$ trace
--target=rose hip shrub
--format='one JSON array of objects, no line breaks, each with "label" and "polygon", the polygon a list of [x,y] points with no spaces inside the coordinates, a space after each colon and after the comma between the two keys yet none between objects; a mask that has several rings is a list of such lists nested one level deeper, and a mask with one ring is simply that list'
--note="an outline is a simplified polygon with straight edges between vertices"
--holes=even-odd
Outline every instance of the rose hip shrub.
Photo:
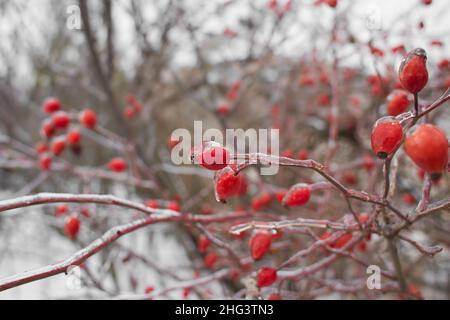
[{"label": "rose hip shrub", "polygon": [[[29,10],[6,2],[3,6],[12,26],[2,32],[0,94],[0,182],[3,191],[0,206],[1,259],[0,264],[0,289],[16,297],[25,283],[34,282],[37,289],[52,284],[51,297],[95,297],[154,299],[321,299],[397,299],[448,298],[450,294],[449,145],[450,58],[446,38],[435,38],[442,33],[430,31],[449,8],[446,2],[412,0],[393,22],[380,11],[380,22],[365,16],[367,2],[274,0],[266,1],[207,1],[101,2],[79,1],[83,28],[78,31],[66,27],[63,14],[66,10],[64,1],[41,4],[50,24],[41,29],[37,20],[30,22],[40,37],[28,33],[14,16]],[[190,164],[174,165],[170,153],[183,141],[170,135],[177,128],[193,129],[194,120],[203,120],[203,128],[280,129],[280,149],[258,154],[239,154],[215,141],[205,141],[199,146],[191,145]],[[65,284],[57,282],[57,274],[68,273],[71,266],[80,267],[84,290],[67,292]],[[261,176],[260,167],[278,163],[278,174]],[[29,251],[27,264],[15,264]],[[244,166],[236,160],[249,159]]]}]

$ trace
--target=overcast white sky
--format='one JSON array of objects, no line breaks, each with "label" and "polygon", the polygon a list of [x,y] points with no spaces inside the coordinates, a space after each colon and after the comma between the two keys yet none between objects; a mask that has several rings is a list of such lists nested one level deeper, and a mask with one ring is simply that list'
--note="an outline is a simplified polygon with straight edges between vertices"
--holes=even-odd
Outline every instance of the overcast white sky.
[{"label": "overcast white sky", "polygon": [[[382,28],[390,32],[390,42],[386,43],[380,38],[374,43],[384,50],[412,38],[411,42],[404,43],[408,49],[417,46],[429,48],[430,39],[439,39],[448,44],[450,35],[450,25],[447,19],[450,13],[450,0],[434,0],[431,6],[421,5],[421,0],[339,0],[338,10],[342,11],[351,6],[350,14],[353,18],[350,27],[361,41],[368,41],[370,34],[367,25],[367,16],[372,17]],[[65,27],[62,22],[52,25],[54,12],[51,0],[12,0],[24,6],[20,14],[0,12],[0,36],[2,40],[0,47],[3,51],[28,41],[32,46],[45,50],[48,45],[43,39],[52,28]],[[334,10],[323,5],[319,8],[312,6],[313,0],[293,0],[295,12],[289,17],[293,23],[290,31],[294,36],[278,52],[286,55],[299,56],[309,49],[311,29],[318,25],[330,28]],[[206,33],[220,34],[225,27],[236,27],[239,19],[248,16],[250,12],[248,4],[249,0],[237,0],[221,17],[212,13],[218,3],[223,3],[229,0],[184,0],[188,8],[188,15],[192,20],[206,21],[202,30]],[[134,39],[133,24],[124,10],[130,3],[126,0],[116,0],[115,19],[117,34],[116,42],[119,53],[120,63],[125,66],[131,66],[136,56],[132,43]],[[171,32],[171,37],[176,39],[180,46],[173,52],[176,65],[189,65],[194,61],[189,46],[189,40],[175,32]],[[237,40],[209,57],[219,59],[242,55],[246,48]],[[158,19],[152,9],[152,1],[146,1],[148,6],[143,13],[148,20]],[[441,50],[429,49],[430,61],[436,61],[444,56]],[[20,25],[20,35],[13,37],[14,41],[5,35],[10,35],[14,25]],[[416,27],[419,21],[425,21],[425,31],[418,32]],[[251,0],[258,5],[266,6],[268,0]],[[415,37],[407,37],[402,34],[406,30],[412,31]],[[23,68],[26,75],[26,61],[17,64],[17,68]],[[84,40],[80,32],[75,38],[76,43]],[[78,1],[68,0],[63,3],[68,6]],[[262,30],[259,36],[263,37],[269,30]],[[74,50],[71,54],[77,59],[78,51]],[[21,57],[14,54],[14,59],[20,62]],[[89,5],[94,6],[98,2],[90,0]],[[214,41],[209,41],[208,45],[215,46]],[[0,63],[0,74],[3,69]],[[287,0],[277,0],[282,2]]]}]

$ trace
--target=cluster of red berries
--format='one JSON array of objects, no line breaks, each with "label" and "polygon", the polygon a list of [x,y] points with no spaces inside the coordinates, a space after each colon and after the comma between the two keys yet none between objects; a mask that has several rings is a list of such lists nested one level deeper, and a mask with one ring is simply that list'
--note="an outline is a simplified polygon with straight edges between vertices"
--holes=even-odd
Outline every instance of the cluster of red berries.
[{"label": "cluster of red berries", "polygon": [[[36,150],[40,156],[39,161],[39,165],[42,170],[47,170],[51,169],[52,159],[55,156],[60,156],[68,146],[73,152],[77,154],[81,151],[80,143],[81,141],[81,134],[79,130],[76,126],[71,128],[71,124],[75,117],[62,110],[62,105],[59,99],[55,98],[47,98],[42,105],[42,111],[50,116],[42,122],[41,129],[41,136],[45,141],[39,142],[36,146]],[[89,129],[95,128],[96,124],[96,113],[88,109],[80,113],[78,117],[78,120],[80,124]],[[54,136],[58,132],[66,134],[64,135]]]},{"label": "cluster of red berries", "polygon": [[[68,238],[72,239],[76,239],[80,229],[81,223],[79,216],[82,216],[88,219],[91,215],[90,211],[87,207],[83,207],[79,209],[80,215],[73,215],[67,217],[64,226],[64,231]],[[62,217],[67,216],[69,212],[69,208],[68,204],[60,204],[55,209],[55,217]]]},{"label": "cluster of red berries", "polygon": [[123,112],[123,117],[126,119],[130,119],[135,117],[140,114],[143,108],[143,105],[137,100],[135,96],[131,95],[128,95],[126,99],[128,105],[126,107]]},{"label": "cluster of red berries", "polygon": [[[444,132],[440,129],[430,124],[422,124],[417,127],[414,132],[404,139],[403,127],[400,121],[393,117],[386,117],[377,121],[372,131],[372,148],[379,158],[386,159],[399,148],[404,140],[404,148],[406,153],[413,162],[420,168],[436,179],[440,176],[447,166],[448,162],[448,141]],[[418,48],[409,53],[403,61],[399,70],[399,79],[401,84],[406,91],[396,92],[390,97],[388,104],[388,113],[395,116],[405,112],[410,104],[408,92],[415,95],[415,99],[417,99],[417,94],[424,89],[428,81],[428,73],[426,65],[427,57],[423,49]],[[419,110],[415,110],[415,116],[418,116]]]}]

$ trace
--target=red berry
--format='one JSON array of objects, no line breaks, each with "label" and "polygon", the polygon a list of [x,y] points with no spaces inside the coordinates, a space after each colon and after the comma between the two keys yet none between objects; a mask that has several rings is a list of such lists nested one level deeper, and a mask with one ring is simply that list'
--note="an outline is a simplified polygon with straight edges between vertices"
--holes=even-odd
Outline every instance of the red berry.
[{"label": "red berry", "polygon": [[172,201],[168,203],[167,208],[168,210],[177,211],[175,212],[180,212],[181,210],[180,203],[179,205],[178,201]]},{"label": "red berry", "polygon": [[372,148],[374,152],[379,158],[384,159],[388,157],[392,152],[394,152],[401,143],[403,138],[403,128],[399,122],[392,118],[387,117],[381,119],[377,121],[373,129],[371,138]]},{"label": "red berry", "polygon": [[64,228],[64,230],[66,234],[70,239],[74,239],[77,237],[80,227],[80,222],[78,218],[74,216],[73,217],[69,217],[66,221]]},{"label": "red berry", "polygon": [[89,109],[86,109],[81,113],[79,117],[79,122],[80,120],[81,124],[87,128],[91,129],[95,128],[97,121],[97,117],[95,112]]},{"label": "red berry", "polygon": [[251,255],[254,260],[258,260],[262,259],[269,249],[270,249],[272,241],[272,235],[271,235],[267,233],[255,233],[251,238],[249,243],[250,247]]},{"label": "red berry", "polygon": [[205,253],[208,248],[209,248],[210,244],[210,240],[204,235],[200,235],[200,236],[197,243],[197,247],[200,253]]},{"label": "red berry", "polygon": [[39,160],[39,165],[40,169],[45,171],[50,170],[52,162],[52,160],[51,156],[47,154],[42,154]]},{"label": "red berry", "polygon": [[273,198],[271,194],[267,192],[263,192],[258,196],[252,199],[251,204],[252,209],[256,211],[257,211],[270,207],[273,201]]},{"label": "red berry", "polygon": [[42,106],[42,108],[43,112],[47,113],[51,113],[59,111],[61,108],[61,103],[59,99],[55,98],[47,98],[44,102]]},{"label": "red berry", "polygon": [[294,152],[290,149],[286,149],[282,151],[281,156],[284,157],[289,158],[293,158],[294,156]]},{"label": "red berry", "polygon": [[127,163],[121,158],[115,158],[111,160],[108,165],[109,170],[115,172],[122,172],[126,170],[127,168]]},{"label": "red berry", "polygon": [[52,117],[52,121],[56,129],[65,129],[69,126],[70,122],[70,118],[68,114],[66,112],[60,111],[61,112],[54,113]]},{"label": "red berry", "polygon": [[399,91],[394,91],[388,98],[387,111],[390,116],[398,116],[398,115],[403,113],[408,109],[410,102],[410,100],[407,92],[403,90],[397,90]]},{"label": "red berry", "polygon": [[48,151],[49,149],[47,144],[42,142],[41,142],[36,145],[35,149],[38,154],[41,154]]},{"label": "red berry", "polygon": [[42,123],[41,128],[41,136],[48,139],[48,138],[52,137],[55,131],[55,127],[52,121],[48,119]]},{"label": "red berry", "polygon": [[298,153],[297,158],[300,160],[305,160],[309,159],[309,154],[307,150],[300,150]]},{"label": "red berry", "polygon": [[432,0],[422,0],[422,4],[427,5],[431,5],[432,4]]},{"label": "red berry", "polygon": [[150,287],[146,287],[144,292],[148,295],[152,293],[155,289],[154,287],[148,286]]},{"label": "red berry", "polygon": [[415,94],[421,91],[426,85],[428,81],[428,73],[426,65],[427,57],[425,50],[420,48],[416,48],[408,54],[406,58],[402,62],[399,71],[399,79],[403,87],[408,91]]},{"label": "red berry", "polygon": [[414,205],[417,201],[415,197],[410,193],[405,193],[403,196],[403,202],[408,205]]},{"label": "red berry", "polygon": [[183,288],[183,290],[182,295],[184,299],[187,299],[189,297],[191,290],[190,288]]},{"label": "red berry", "polygon": [[216,263],[218,259],[217,255],[213,252],[208,254],[204,257],[204,265],[208,268],[213,268]]},{"label": "red berry", "polygon": [[158,201],[156,200],[149,200],[145,203],[146,207],[153,209],[158,209],[159,205],[158,206]]},{"label": "red berry", "polygon": [[275,197],[279,203],[282,203],[283,199],[285,196],[287,192],[286,190],[283,190],[275,192]]},{"label": "red berry", "polygon": [[84,207],[80,209],[80,213],[83,214],[81,215],[87,218],[89,218],[91,215],[91,213],[89,209],[85,207]]},{"label": "red berry", "polygon": [[242,180],[240,176],[236,176],[234,171],[229,167],[227,167],[221,170],[216,171],[214,179],[215,183],[215,189],[216,199],[219,201],[224,202],[228,199],[232,197],[237,195],[240,190],[240,185],[241,187]]},{"label": "red berry", "polygon": [[336,241],[332,246],[334,248],[341,249],[347,245],[349,241],[353,238],[353,235],[350,233],[344,235],[338,239]]},{"label": "red berry", "polygon": [[277,279],[277,272],[275,269],[268,267],[263,267],[258,271],[257,276],[257,286],[260,287],[266,287],[272,285]]},{"label": "red berry", "polygon": [[293,207],[300,206],[306,204],[309,200],[311,195],[311,191],[308,185],[304,184],[299,184],[295,185],[287,192],[282,201],[283,206],[289,207]]},{"label": "red berry", "polygon": [[352,171],[348,171],[348,170],[344,172],[342,178],[344,182],[350,185],[355,185],[358,181],[357,175]]},{"label": "red berry", "polygon": [[212,142],[205,143],[199,150],[195,150],[191,157],[192,162],[200,165],[209,170],[215,171],[220,170],[224,168],[228,165],[230,156],[228,150],[219,144],[215,142],[211,141]]},{"label": "red berry", "polygon": [[434,176],[434,178],[438,178],[447,165],[449,160],[448,153],[449,144],[446,135],[441,129],[429,124],[422,124],[405,140],[405,149],[406,153],[415,164],[428,173]]},{"label": "red berry", "polygon": [[133,118],[136,114],[136,111],[134,107],[130,106],[128,106],[123,112],[123,116],[125,119],[129,119]]},{"label": "red berry", "polygon": [[361,224],[365,224],[369,219],[369,218],[368,214],[364,213],[361,213],[360,215],[359,213],[358,220]]},{"label": "red berry", "polygon": [[272,301],[279,300],[283,300],[280,294],[278,293],[272,293],[268,296],[267,300],[274,300]]},{"label": "red berry", "polygon": [[224,115],[230,112],[230,105],[227,103],[221,103],[217,108],[217,112]]},{"label": "red berry", "polygon": [[67,204],[62,204],[58,206],[57,206],[55,210],[55,216],[60,217],[60,216],[64,216],[68,212],[69,208]]},{"label": "red berry", "polygon": [[362,164],[366,171],[372,171],[375,166],[375,162],[371,155],[369,154],[365,154],[363,158],[363,164]]},{"label": "red berry", "polygon": [[81,135],[79,131],[79,130],[74,129],[68,133],[66,138],[67,144],[72,145],[78,145],[81,139]]},{"label": "red berry", "polygon": [[56,137],[52,142],[51,147],[52,153],[56,156],[60,155],[65,149],[66,146],[64,137]]}]

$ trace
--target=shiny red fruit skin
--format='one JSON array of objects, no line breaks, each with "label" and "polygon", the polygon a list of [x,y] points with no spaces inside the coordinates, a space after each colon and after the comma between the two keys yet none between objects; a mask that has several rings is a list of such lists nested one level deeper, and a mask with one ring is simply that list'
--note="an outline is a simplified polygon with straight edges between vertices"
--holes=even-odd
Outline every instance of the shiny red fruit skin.
[{"label": "shiny red fruit skin", "polygon": [[80,115],[79,120],[84,127],[91,129],[95,128],[97,121],[97,117],[95,112],[89,109],[85,109]]},{"label": "shiny red fruit skin", "polygon": [[218,201],[225,201],[230,198],[238,194],[242,181],[241,176],[236,176],[234,171],[230,167],[226,167],[216,173],[215,180],[215,188],[216,196]]},{"label": "shiny red fruit skin", "polygon": [[57,138],[52,142],[51,147],[52,153],[56,156],[60,155],[65,149],[65,139],[66,138],[61,137]]},{"label": "shiny red fruit skin", "polygon": [[176,201],[172,201],[168,203],[167,208],[168,210],[177,211],[175,212],[180,212],[181,210],[180,204]]},{"label": "shiny red fruit skin", "polygon": [[59,111],[61,108],[61,103],[59,99],[55,98],[49,98],[45,100],[42,107],[43,112],[48,113],[53,113]]},{"label": "shiny red fruit skin", "polygon": [[272,285],[277,279],[277,270],[269,267],[263,267],[258,271],[256,279],[257,279],[257,286],[261,288],[262,287],[266,287]]},{"label": "shiny red fruit skin", "polygon": [[122,172],[126,170],[127,169],[127,165],[125,161],[123,159],[119,158],[115,158],[111,160],[108,165],[109,170],[113,171],[114,172]]},{"label": "shiny red fruit skin", "polygon": [[251,255],[254,260],[258,260],[262,259],[269,249],[270,249],[272,241],[272,235],[265,233],[258,233],[254,235],[253,235],[251,239],[250,240],[250,245]]},{"label": "shiny red fruit skin", "polygon": [[213,253],[210,253],[204,257],[204,263],[206,267],[211,269],[212,268],[214,267],[218,259],[217,255],[216,254],[212,252]]},{"label": "shiny red fruit skin", "polygon": [[292,207],[301,206],[305,204],[309,201],[311,194],[310,188],[307,186],[303,187],[301,187],[295,188],[295,187],[286,193],[285,197],[283,199],[282,204],[287,207]]},{"label": "shiny red fruit skin", "polygon": [[252,199],[251,204],[252,209],[256,211],[257,211],[270,207],[273,201],[273,198],[271,194],[267,192],[263,192],[258,196]]},{"label": "shiny red fruit skin", "polygon": [[146,200],[145,206],[152,209],[158,209],[159,205],[158,206],[158,201],[156,200],[148,200],[147,202]]},{"label": "shiny red fruit skin", "polygon": [[49,149],[47,144],[41,142],[36,145],[35,149],[38,154],[42,154],[48,151]]},{"label": "shiny red fruit skin", "polygon": [[402,63],[400,67],[399,74],[399,79],[404,89],[411,93],[415,94],[421,91],[426,85],[428,81],[428,73],[426,65],[426,55],[424,49],[416,49],[411,52],[408,55]]},{"label": "shiny red fruit skin", "polygon": [[80,222],[78,218],[76,217],[69,217],[66,222],[64,228],[64,230],[66,234],[70,239],[74,239],[77,237],[80,227]]},{"label": "shiny red fruit skin", "polygon": [[64,216],[64,215],[68,213],[69,208],[67,204],[64,204],[57,206],[55,210],[55,216],[58,217]]},{"label": "shiny red fruit skin", "polygon": [[410,102],[408,95],[408,93],[404,91],[399,91],[401,92],[394,92],[388,99],[387,109],[388,115],[393,116],[397,116],[403,113],[408,109]]},{"label": "shiny red fruit skin", "polygon": [[47,139],[52,137],[55,131],[55,127],[52,121],[48,119],[49,120],[44,121],[41,126],[41,135],[43,138],[47,138]]},{"label": "shiny red fruit skin", "polygon": [[352,240],[353,236],[351,233],[350,233],[344,235],[338,239],[336,241],[332,246],[334,248],[341,249],[347,245],[350,240]]},{"label": "shiny red fruit skin", "polygon": [[197,245],[197,247],[200,253],[205,253],[208,248],[209,248],[210,242],[208,238],[204,235],[201,235],[198,240]]},{"label": "shiny red fruit skin", "polygon": [[56,129],[65,129],[69,126],[70,122],[70,118],[68,114],[66,112],[60,111],[61,112],[54,113],[52,116],[52,121]]},{"label": "shiny red fruit skin", "polygon": [[66,140],[69,145],[77,145],[80,143],[81,139],[81,135],[79,131],[77,130],[71,130],[67,135]]},{"label": "shiny red fruit skin", "polygon": [[372,148],[374,152],[378,157],[383,159],[396,150],[401,143],[403,138],[403,129],[400,123],[394,120],[385,120],[381,119],[384,121],[378,121],[375,125],[372,131],[371,140]]},{"label": "shiny red fruit skin", "polygon": [[201,157],[201,166],[209,170],[215,171],[220,170],[224,168],[228,165],[229,159],[229,152],[226,148],[219,146],[212,147],[208,147],[203,150]]},{"label": "shiny red fruit skin", "polygon": [[283,300],[280,294],[278,293],[272,293],[268,296],[267,300],[274,300],[272,301],[279,300]]},{"label": "shiny red fruit skin", "polygon": [[41,170],[46,171],[50,170],[52,162],[52,160],[51,156],[45,154],[41,156],[39,160],[39,166]]},{"label": "shiny red fruit skin", "polygon": [[422,124],[405,140],[404,148],[406,153],[409,157],[416,165],[430,174],[438,174],[442,172],[447,165],[449,160],[448,153],[448,140],[444,132],[440,129],[430,124]]}]

